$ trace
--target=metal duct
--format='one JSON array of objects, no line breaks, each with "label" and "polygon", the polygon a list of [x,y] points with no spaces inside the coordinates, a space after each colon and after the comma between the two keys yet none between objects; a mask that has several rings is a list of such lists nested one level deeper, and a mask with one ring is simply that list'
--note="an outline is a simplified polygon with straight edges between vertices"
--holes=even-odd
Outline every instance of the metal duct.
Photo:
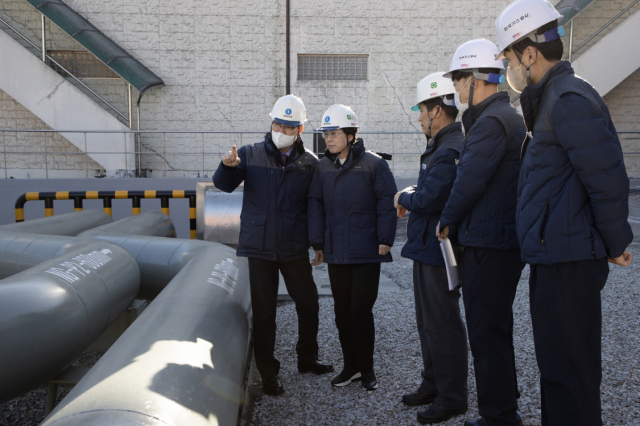
[{"label": "metal duct", "polygon": [[81,211],[32,220],[0,226],[0,231],[12,231],[28,233],[67,236],[76,236],[82,232],[93,228],[113,222],[112,218],[107,214],[99,210],[85,210]]},{"label": "metal duct", "polygon": [[176,234],[175,228],[169,216],[161,212],[155,211],[148,211],[143,213],[122,219],[118,221],[97,227],[84,232],[78,235],[80,237],[91,237],[95,235],[116,233],[121,234],[175,238]]},{"label": "metal duct", "polygon": [[138,290],[140,277],[138,266],[128,252],[116,245],[103,241],[94,241],[80,249],[75,249],[11,277],[0,281],[0,335],[3,341],[0,350],[0,402],[8,400],[45,383],[62,372],[130,305]]},{"label": "metal duct", "polygon": [[236,258],[233,249],[213,243],[204,243],[209,247],[193,257],[165,289],[69,394],[43,424],[60,426],[85,425],[171,425],[175,426],[236,425],[243,394],[243,381],[248,349],[250,299],[246,258]]}]

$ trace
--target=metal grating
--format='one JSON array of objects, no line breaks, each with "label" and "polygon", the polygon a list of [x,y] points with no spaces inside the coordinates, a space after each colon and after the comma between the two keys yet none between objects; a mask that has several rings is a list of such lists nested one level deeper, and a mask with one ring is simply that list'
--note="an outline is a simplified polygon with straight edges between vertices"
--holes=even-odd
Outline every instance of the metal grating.
[{"label": "metal grating", "polygon": [[298,54],[298,80],[368,80],[368,55],[314,55]]},{"label": "metal grating", "polygon": [[[79,78],[92,78],[116,79],[121,78],[101,61],[91,53],[79,51],[48,51],[49,55],[67,69],[70,73]],[[66,76],[66,72],[53,63],[49,63],[51,67],[62,76]]]}]

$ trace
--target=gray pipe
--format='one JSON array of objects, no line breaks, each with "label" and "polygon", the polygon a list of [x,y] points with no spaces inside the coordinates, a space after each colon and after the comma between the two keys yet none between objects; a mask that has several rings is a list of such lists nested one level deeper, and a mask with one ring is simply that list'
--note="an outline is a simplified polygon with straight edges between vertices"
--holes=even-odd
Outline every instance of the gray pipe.
[{"label": "gray pipe", "polygon": [[167,285],[184,267],[190,261],[198,254],[220,244],[203,241],[142,236],[134,236],[118,234],[93,235],[94,238],[112,242],[124,248],[136,259],[141,271],[141,284],[138,298],[152,299],[160,293]]},{"label": "gray pipe", "polygon": [[175,238],[176,234],[175,228],[169,216],[161,212],[155,211],[148,211],[137,215],[125,218],[115,222],[106,224],[83,232],[78,235],[80,237],[90,237],[101,234],[108,234],[112,233],[136,235]]},{"label": "gray pipe", "polygon": [[68,252],[74,250],[91,245],[96,241],[88,238],[84,239],[69,237],[48,235],[32,234],[17,232],[0,232],[0,279],[4,279]]},{"label": "gray pipe", "polygon": [[195,255],[165,289],[78,384],[42,425],[70,426],[81,425],[171,425],[175,426],[236,425],[243,394],[243,380],[249,336],[249,319],[250,304],[247,261],[243,258],[237,258],[231,248],[212,243],[205,243],[209,248]]},{"label": "gray pipe", "polygon": [[49,217],[0,226],[0,231],[12,231],[30,233],[54,235],[67,236],[76,236],[82,232],[105,224],[113,222],[112,218],[107,214],[99,210],[85,210],[81,211],[57,215]]},{"label": "gray pipe", "polygon": [[71,250],[65,254],[44,262],[25,271],[0,281],[0,335],[2,339],[0,350],[0,402],[8,400],[45,383],[66,369],[131,303],[139,288],[139,269],[133,258],[122,247],[103,241],[83,240],[83,248]]},{"label": "gray pipe", "polygon": [[[175,236],[175,229],[170,219],[164,213],[153,211],[130,217],[89,230],[90,226],[105,222],[104,217],[111,221],[110,217],[102,212],[94,210],[97,214],[87,214],[83,211],[0,227],[0,279],[8,277],[56,257],[69,251],[93,244],[94,240],[89,237],[100,234],[113,235],[119,235],[131,233],[138,233],[142,235]],[[73,238],[61,236],[29,234],[26,230],[30,232],[47,233],[57,232],[74,234],[80,232],[79,238]],[[164,280],[160,288],[156,282],[154,296],[159,293],[175,274],[168,279]],[[16,228],[21,231],[25,228],[24,232],[12,232]],[[21,225],[27,225],[33,222],[38,222],[29,227]],[[78,220],[74,229],[74,218]],[[8,228],[11,232],[5,231]]]}]

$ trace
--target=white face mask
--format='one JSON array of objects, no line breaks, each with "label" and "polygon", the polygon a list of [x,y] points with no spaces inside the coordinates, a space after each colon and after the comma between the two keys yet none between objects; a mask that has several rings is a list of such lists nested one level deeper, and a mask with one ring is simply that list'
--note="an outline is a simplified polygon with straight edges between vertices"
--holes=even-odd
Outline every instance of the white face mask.
[{"label": "white face mask", "polygon": [[466,86],[470,80],[469,78],[465,83],[463,87],[461,88],[460,92],[456,91],[454,95],[454,97],[455,105],[461,115],[469,108],[469,106],[468,102],[464,103],[461,102],[460,97],[460,93]]},{"label": "white face mask", "polygon": [[291,146],[296,139],[297,135],[287,135],[279,132],[275,132],[271,130],[272,140],[277,148],[280,149],[285,148]]},{"label": "white face mask", "polygon": [[522,70],[522,65],[520,65],[515,69],[510,68],[512,67],[507,67],[507,80],[511,88],[516,92],[521,93],[527,87],[527,83],[526,79],[523,75]]}]

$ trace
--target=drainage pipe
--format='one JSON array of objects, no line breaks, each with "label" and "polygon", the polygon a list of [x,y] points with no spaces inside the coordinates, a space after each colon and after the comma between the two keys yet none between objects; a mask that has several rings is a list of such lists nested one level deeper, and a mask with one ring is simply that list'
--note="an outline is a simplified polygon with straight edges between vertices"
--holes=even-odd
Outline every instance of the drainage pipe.
[{"label": "drainage pipe", "polygon": [[37,219],[0,226],[0,231],[19,231],[19,232],[67,236],[76,236],[84,231],[113,222],[112,218],[101,210],[86,210],[63,214]]},{"label": "drainage pipe", "polygon": [[102,234],[122,234],[176,238],[176,233],[175,228],[169,216],[161,212],[155,211],[148,211],[143,213],[122,219],[118,221],[100,226],[83,232],[78,235],[80,237],[91,237]]},{"label": "drainage pipe", "polygon": [[44,384],[62,372],[124,312],[134,299],[139,287],[139,268],[128,252],[116,245],[104,241],[86,240],[92,242],[83,248],[73,250],[6,279],[0,281],[0,335],[2,339],[0,350],[0,402],[6,401]]},{"label": "drainage pipe", "polygon": [[105,425],[170,425],[175,426],[236,425],[240,406],[243,401],[243,383],[250,330],[249,323],[250,303],[247,260],[236,257],[232,248],[213,243],[204,243],[210,247],[192,257],[166,288],[105,354],[42,424],[48,426]]}]

